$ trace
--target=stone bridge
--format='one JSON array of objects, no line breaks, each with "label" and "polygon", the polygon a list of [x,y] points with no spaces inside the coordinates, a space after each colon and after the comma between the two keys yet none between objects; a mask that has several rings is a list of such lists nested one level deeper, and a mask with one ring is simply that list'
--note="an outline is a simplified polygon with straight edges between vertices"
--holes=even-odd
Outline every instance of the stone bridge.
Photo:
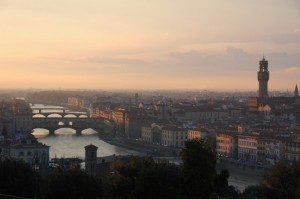
[{"label": "stone bridge", "polygon": [[91,128],[92,129],[98,132],[103,130],[107,125],[102,118],[87,118],[89,117],[83,118],[78,117],[74,118],[65,118],[67,117],[61,118],[41,118],[33,117],[32,120],[32,129],[39,128],[50,130],[49,131],[50,136],[55,134],[55,130],[57,130],[61,128],[70,128],[75,130],[77,135],[81,135],[82,131],[83,130]]},{"label": "stone bridge", "polygon": [[85,111],[75,111],[69,110],[66,108],[60,107],[62,108],[32,108],[33,112],[33,117],[39,116],[43,116],[43,117],[47,118],[51,115],[56,114],[60,115],[63,119],[64,118],[67,116],[75,116],[76,118],[83,117],[87,117],[88,115],[89,114]]}]

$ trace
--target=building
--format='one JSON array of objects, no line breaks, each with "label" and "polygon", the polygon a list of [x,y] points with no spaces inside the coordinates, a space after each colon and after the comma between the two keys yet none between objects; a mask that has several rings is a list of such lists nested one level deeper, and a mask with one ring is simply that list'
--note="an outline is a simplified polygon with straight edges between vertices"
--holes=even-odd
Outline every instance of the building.
[{"label": "building", "polygon": [[237,135],[238,139],[238,158],[244,161],[251,161],[255,162],[257,161],[258,143],[258,135],[252,134],[248,134],[250,135]]},{"label": "building", "polygon": [[285,156],[285,160],[289,161],[287,162],[292,162],[296,160],[296,161],[300,160],[300,141],[299,136],[295,137],[292,137],[286,141]]},{"label": "building", "polygon": [[157,124],[153,123],[151,125],[143,126],[142,129],[141,136],[141,140],[148,143],[161,145],[162,143],[162,129],[163,127]]},{"label": "building", "polygon": [[147,126],[143,126],[141,130],[141,139],[143,142],[152,143],[153,141],[153,134],[151,125]]},{"label": "building", "polygon": [[88,100],[83,97],[75,96],[71,96],[73,97],[68,97],[68,103],[67,103],[68,105],[73,107],[88,108],[90,105],[90,101]]},{"label": "building", "polygon": [[5,157],[9,157],[18,160],[22,160],[27,163],[33,166],[40,168],[47,168],[49,165],[49,149],[50,147],[44,144],[40,143],[34,138],[30,136],[28,138],[19,140],[15,142],[11,143],[7,142],[2,142],[0,145],[1,150],[0,151],[0,155]]},{"label": "building", "polygon": [[32,111],[29,105],[26,101],[18,99],[15,99],[13,102],[12,106],[12,110],[14,117],[15,133],[18,134],[22,134],[25,136],[29,135],[32,131]]},{"label": "building", "polygon": [[268,66],[268,62],[263,56],[263,58],[259,63],[259,70],[257,74],[258,79],[259,83],[259,97],[268,97],[268,87],[269,75]]},{"label": "building", "polygon": [[187,139],[188,139],[187,134],[187,129],[180,128],[176,127],[163,127],[162,130],[162,145],[165,146],[174,147],[179,148],[184,147],[184,144]]},{"label": "building", "polygon": [[207,131],[204,129],[195,128],[191,129],[188,129],[188,138],[189,140],[196,139],[204,139],[206,136],[207,135]]},{"label": "building", "polygon": [[119,109],[114,110],[112,114],[112,118],[116,125],[116,131],[118,132],[115,132],[119,135],[125,136],[125,128],[126,114],[126,110],[124,109],[119,108]]},{"label": "building", "polygon": [[230,132],[218,132],[220,133],[216,133],[216,151],[218,155],[223,156],[234,158],[238,157],[237,156],[237,138],[236,133]]},{"label": "building", "polygon": [[129,157],[130,156],[118,156],[114,155],[102,157],[97,157],[97,151],[98,147],[94,145],[91,144],[84,147],[85,149],[85,169],[88,174],[93,175],[103,176],[107,175],[115,170],[115,166],[124,162],[128,161]]},{"label": "building", "polygon": [[285,154],[285,143],[283,143],[280,139],[272,138],[265,138],[265,159],[268,163],[269,165],[273,165],[284,158]]},{"label": "building", "polygon": [[265,139],[258,139],[257,146],[257,161],[263,163],[267,162],[266,161],[266,157],[265,142],[266,142]]},{"label": "building", "polygon": [[97,158],[97,149],[99,148],[94,145],[91,144],[84,147],[85,149],[85,169],[87,173],[94,175],[96,174]]},{"label": "building", "polygon": [[[284,105],[285,106],[293,106],[300,103],[300,102],[297,84],[294,91],[294,96],[292,97],[281,96],[275,97],[269,97],[268,90],[269,73],[268,66],[268,62],[263,56],[263,58],[259,63],[259,70],[257,74],[259,85],[258,97],[249,97],[248,100],[248,109],[251,111],[258,111],[262,107],[269,106],[271,110],[275,110],[275,107]],[[272,119],[268,117],[271,115],[265,117],[268,119]],[[295,111],[296,113],[296,108]]]},{"label": "building", "polygon": [[142,127],[150,124],[155,120],[151,117],[142,115],[129,114],[131,113],[129,111],[127,115],[126,113],[125,126],[125,135],[127,138],[134,139],[140,139],[142,135]]}]

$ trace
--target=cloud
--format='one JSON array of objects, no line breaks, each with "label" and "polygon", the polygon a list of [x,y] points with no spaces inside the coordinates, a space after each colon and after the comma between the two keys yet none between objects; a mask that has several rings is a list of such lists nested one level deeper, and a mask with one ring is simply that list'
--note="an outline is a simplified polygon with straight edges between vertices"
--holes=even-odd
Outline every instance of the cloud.
[{"label": "cloud", "polygon": [[71,62],[79,62],[88,63],[99,64],[118,65],[142,65],[146,64],[146,62],[140,59],[121,58],[115,57],[111,57],[93,56],[79,56],[81,57],[69,58],[64,58],[46,57],[39,57],[37,58],[48,60],[64,61]]},{"label": "cloud", "polygon": [[195,50],[190,50],[192,51],[184,52],[172,52],[171,51],[170,56],[175,59],[188,61],[193,60],[201,60],[201,58],[203,58],[205,54]]},{"label": "cloud", "polygon": [[228,55],[240,57],[241,56],[247,56],[247,54],[242,48],[228,47],[226,51]]},{"label": "cloud", "polygon": [[285,71],[283,72],[288,73],[292,73],[290,74],[299,73],[300,71],[300,67],[289,67],[283,70]]},{"label": "cloud", "polygon": [[110,57],[92,56],[86,56],[82,57],[74,58],[73,61],[76,61],[88,63],[94,63],[107,64],[128,65],[139,65],[146,64],[146,62],[142,60],[138,59],[120,58],[114,57]]},{"label": "cloud", "polygon": [[194,50],[186,52],[174,52],[170,53],[170,56],[174,61],[173,65],[178,66],[184,66],[186,70],[191,70],[189,71],[195,70],[192,72],[196,73],[223,74],[230,73],[238,69],[241,71],[250,69],[250,63],[255,61],[253,55],[248,54],[241,48],[232,47],[228,47],[225,52],[221,53],[206,53]]}]

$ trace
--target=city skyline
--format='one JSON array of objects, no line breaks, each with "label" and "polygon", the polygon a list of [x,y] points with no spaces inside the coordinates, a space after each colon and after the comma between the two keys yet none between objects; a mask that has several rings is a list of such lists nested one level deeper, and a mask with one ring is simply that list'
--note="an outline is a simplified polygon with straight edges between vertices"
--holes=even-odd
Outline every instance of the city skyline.
[{"label": "city skyline", "polygon": [[268,60],[270,73],[269,90],[293,90],[299,82],[300,70],[300,2],[295,0],[282,1],[278,0],[255,1],[196,1],[169,0],[159,1],[133,0],[128,3],[120,0],[113,1],[79,0],[52,1],[48,0],[43,1],[31,0],[24,2],[16,0],[0,0],[0,21],[2,25],[0,33],[1,38],[0,61],[2,76],[0,80],[0,88],[36,88],[87,89],[229,89],[258,90],[257,72],[259,68],[259,62],[263,56]]}]

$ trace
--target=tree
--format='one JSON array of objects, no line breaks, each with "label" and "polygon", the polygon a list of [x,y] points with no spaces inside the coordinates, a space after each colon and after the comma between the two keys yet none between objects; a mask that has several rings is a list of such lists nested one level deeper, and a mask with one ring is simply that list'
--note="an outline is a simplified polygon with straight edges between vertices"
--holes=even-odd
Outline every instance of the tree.
[{"label": "tree", "polygon": [[205,138],[205,140],[204,140],[207,145],[211,148],[211,150],[215,152],[216,146],[216,136],[213,134],[208,134]]},{"label": "tree", "polygon": [[182,185],[181,193],[183,198],[187,198],[191,199],[196,198],[210,198],[210,197],[214,190],[214,182],[216,175],[216,171],[215,167],[216,163],[216,157],[209,146],[205,144],[202,139],[196,139],[192,140],[185,141],[185,148],[181,152],[181,157],[183,162],[182,169],[182,178],[181,187]]},{"label": "tree", "polygon": [[216,193],[221,194],[226,192],[226,188],[228,187],[228,182],[229,174],[228,170],[222,170],[220,173],[215,176],[214,183],[214,189]]},{"label": "tree", "polygon": [[271,167],[270,171],[266,173],[263,175],[266,186],[273,190],[279,198],[287,198],[291,199],[295,198],[300,198],[300,161],[295,161],[290,165],[283,162],[280,162]]},{"label": "tree", "polygon": [[180,177],[179,168],[174,165],[169,164],[165,161],[157,163],[150,157],[131,157],[131,159],[126,163],[122,165],[117,168],[117,172],[109,177],[105,183],[105,198],[142,198],[148,199],[157,198],[155,199],[163,198],[175,198],[178,191],[179,186],[179,182]]},{"label": "tree", "polygon": [[0,160],[0,193],[3,194],[12,195],[16,196],[23,197],[33,198],[36,191],[36,178],[38,177],[34,170],[29,165],[22,161],[19,161],[10,159],[6,159],[4,160]]},{"label": "tree", "polygon": [[174,165],[169,164],[165,162],[156,163],[149,165],[142,170],[136,180],[136,185],[133,191],[133,195],[137,198],[152,199],[154,198],[159,199],[172,198],[176,198],[178,194],[179,185],[180,181],[180,172],[179,168]]},{"label": "tree", "polygon": [[263,185],[258,185],[254,186],[248,186],[241,195],[240,198],[241,199],[251,199],[255,198],[260,199],[269,198],[276,199],[281,197],[277,196],[276,195],[272,190],[267,187]]},{"label": "tree", "polygon": [[102,185],[101,180],[93,176],[87,174],[78,168],[76,168],[69,170],[65,170],[58,168],[51,174],[45,178],[43,185],[42,193],[46,199],[63,198],[81,199],[96,198],[102,198]]}]

